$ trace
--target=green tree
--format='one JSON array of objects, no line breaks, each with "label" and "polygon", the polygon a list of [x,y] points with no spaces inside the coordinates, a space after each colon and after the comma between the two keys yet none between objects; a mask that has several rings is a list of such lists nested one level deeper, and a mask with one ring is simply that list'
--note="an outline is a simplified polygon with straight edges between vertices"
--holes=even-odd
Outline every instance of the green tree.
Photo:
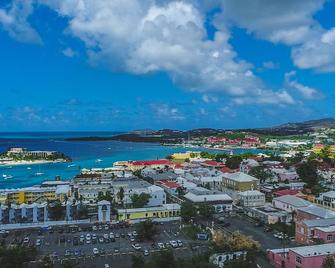
[{"label": "green tree", "polygon": [[335,268],[335,262],[333,257],[331,256],[327,256],[324,260],[322,264],[322,268]]},{"label": "green tree", "polygon": [[65,215],[65,209],[59,201],[56,201],[50,204],[49,203],[48,210],[48,214],[50,219],[53,220],[57,221],[63,219]]},{"label": "green tree", "polygon": [[211,205],[203,203],[199,207],[199,213],[201,217],[211,219],[215,211],[214,207]]},{"label": "green tree", "polygon": [[232,169],[236,169],[239,168],[240,164],[242,161],[242,157],[238,155],[234,156],[232,156],[226,159],[225,165],[230,168]]},{"label": "green tree", "polygon": [[145,263],[143,257],[139,255],[132,255],[132,267],[135,268],[144,268],[145,266],[144,267]]},{"label": "green tree", "polygon": [[3,268],[19,268],[23,267],[25,262],[31,261],[35,260],[37,253],[37,252],[36,248],[32,247],[25,247],[17,246],[19,247],[5,248],[1,247],[0,250],[0,267]]},{"label": "green tree", "polygon": [[180,210],[182,220],[186,222],[189,222],[192,218],[196,217],[197,213],[197,210],[195,206],[190,202],[183,202],[181,205],[181,212]]},{"label": "green tree", "polygon": [[185,193],[184,189],[182,187],[178,187],[177,186],[176,191],[178,195],[178,197],[182,197]]},{"label": "green tree", "polygon": [[50,258],[51,257],[47,255],[43,257],[41,261],[38,265],[39,268],[52,268],[53,266],[52,262]]},{"label": "green tree", "polygon": [[117,194],[119,201],[120,199],[121,204],[123,204],[124,196],[124,188],[122,187],[121,186]]},{"label": "green tree", "polygon": [[151,220],[148,220],[141,222],[136,226],[136,230],[140,239],[147,240],[152,240],[152,238],[156,235],[158,231],[156,227]]},{"label": "green tree", "polygon": [[257,167],[252,168],[249,173],[249,175],[253,176],[260,180],[260,184],[261,183],[265,182],[265,180],[273,177],[271,172],[265,169],[261,166],[257,166]]},{"label": "green tree", "polygon": [[149,267],[174,268],[175,268],[176,263],[175,262],[175,258],[173,253],[172,250],[167,250],[169,251],[162,251],[153,255],[152,262],[153,266],[149,266]]},{"label": "green tree", "polygon": [[141,208],[148,204],[148,203],[150,199],[150,194],[144,193],[140,193],[142,194],[135,194],[131,196],[131,198],[132,204],[134,208]]},{"label": "green tree", "polygon": [[303,163],[297,168],[297,172],[299,176],[299,178],[307,184],[308,185],[306,186],[311,188],[317,185],[318,185],[319,180],[317,172],[318,164],[316,161],[308,161]]}]

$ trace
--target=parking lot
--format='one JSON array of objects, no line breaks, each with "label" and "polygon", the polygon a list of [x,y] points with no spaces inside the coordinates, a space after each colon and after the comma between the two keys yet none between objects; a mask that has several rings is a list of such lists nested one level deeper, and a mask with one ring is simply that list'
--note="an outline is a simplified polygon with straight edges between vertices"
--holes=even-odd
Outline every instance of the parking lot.
[{"label": "parking lot", "polygon": [[[129,267],[132,255],[139,254],[145,258],[149,257],[152,253],[169,248],[175,251],[176,256],[182,257],[192,254],[191,245],[193,242],[186,238],[180,231],[179,222],[170,222],[172,223],[157,224],[158,233],[155,237],[154,241],[140,241],[138,238],[135,225],[115,224],[57,227],[41,230],[42,229],[16,231],[12,231],[1,241],[4,246],[16,245],[37,246],[39,258],[45,255],[50,255],[56,267],[61,265],[64,261],[69,260],[80,264],[80,267],[88,267],[94,265],[94,267],[104,267],[105,262],[110,265],[117,264],[112,267]],[[33,263],[28,266],[33,267],[37,265]]]}]

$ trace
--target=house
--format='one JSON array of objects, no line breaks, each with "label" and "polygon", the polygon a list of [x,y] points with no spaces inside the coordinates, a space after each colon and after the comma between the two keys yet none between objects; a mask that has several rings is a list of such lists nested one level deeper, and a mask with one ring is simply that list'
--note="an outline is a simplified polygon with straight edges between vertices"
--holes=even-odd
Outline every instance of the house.
[{"label": "house", "polygon": [[335,191],[327,191],[329,192],[321,193],[319,197],[315,199],[315,203],[319,206],[332,210],[335,210]]},{"label": "house", "polygon": [[223,175],[223,179],[222,183],[223,187],[234,190],[235,191],[258,190],[259,188],[259,180],[256,178],[247,174],[241,172],[238,172],[234,173],[224,173]]},{"label": "house", "polygon": [[[329,219],[321,219],[305,220],[298,222],[296,222],[295,237],[295,241],[300,244],[308,245],[314,243],[314,238],[323,238],[326,236],[322,233],[326,233],[325,229],[321,229],[317,232],[317,228],[332,228],[335,226],[335,218],[331,218]],[[327,230],[330,231],[329,229]]]},{"label": "house", "polygon": [[228,195],[222,192],[209,190],[205,188],[201,187],[195,187],[197,188],[190,189],[189,192],[184,195],[184,198],[198,205],[203,203],[212,205],[215,209],[216,212],[231,211],[232,209],[232,205],[233,201],[231,197]]},{"label": "house", "polygon": [[257,190],[251,190],[247,191],[241,192],[238,194],[239,198],[239,202],[241,206],[246,207],[255,207],[264,206],[265,204],[265,194]]},{"label": "house", "polygon": [[274,192],[273,194],[275,197],[279,197],[289,195],[294,196],[304,199],[308,198],[307,197],[307,195],[303,194],[300,190],[284,189],[283,190],[279,190]]},{"label": "house", "polygon": [[247,207],[245,211],[247,215],[260,221],[266,224],[274,224],[278,222],[289,223],[292,221],[292,217],[291,213],[271,207],[272,206],[264,206],[260,207]]},{"label": "house", "polygon": [[299,198],[295,196],[289,195],[285,195],[283,196],[277,197],[272,200],[272,203],[273,207],[290,212],[296,211],[299,208],[309,207],[307,206],[311,205],[311,203],[303,199]]},{"label": "house", "polygon": [[322,267],[323,261],[329,256],[334,257],[335,251],[335,242],[330,244],[324,244],[318,245],[288,248],[272,249],[267,251],[267,257],[269,261],[274,267],[279,268],[318,268]]},{"label": "house", "polygon": [[234,260],[239,259],[246,259],[247,253],[246,251],[237,251],[235,252],[231,252],[217,253],[210,256],[209,261],[211,263],[215,265],[220,268],[224,267],[225,262]]},{"label": "house", "polygon": [[146,167],[150,167],[156,169],[163,169],[167,167],[172,168],[174,168],[175,164],[175,163],[165,159],[162,159],[158,160],[146,160],[132,161],[128,162],[127,168],[132,171],[140,170]]},{"label": "house", "polygon": [[166,221],[180,219],[180,205],[178,204],[165,204],[161,206],[151,207],[140,208],[128,209],[118,209],[117,213],[118,215],[118,220],[123,221],[143,221],[149,219],[153,220],[153,221],[157,220],[161,220]]}]

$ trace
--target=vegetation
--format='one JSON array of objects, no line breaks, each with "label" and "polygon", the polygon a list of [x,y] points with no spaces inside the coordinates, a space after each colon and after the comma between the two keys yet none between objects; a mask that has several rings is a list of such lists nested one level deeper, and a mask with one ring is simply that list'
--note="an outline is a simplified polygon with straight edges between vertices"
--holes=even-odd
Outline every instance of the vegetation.
[{"label": "vegetation", "polygon": [[234,169],[240,168],[239,167],[240,165],[243,159],[242,160],[242,156],[238,155],[234,156],[232,156],[226,159],[225,165],[229,168]]},{"label": "vegetation", "polygon": [[105,200],[111,202],[113,202],[113,198],[114,200],[113,196],[110,191],[106,191],[106,192],[104,195],[103,192],[99,192],[98,195],[97,200],[100,201]]},{"label": "vegetation", "polygon": [[215,210],[213,206],[208,204],[201,204],[199,207],[199,214],[201,217],[209,219],[212,218],[213,214],[214,214]]},{"label": "vegetation", "polygon": [[135,194],[130,197],[132,202],[133,207],[136,208],[141,208],[148,204],[148,203],[150,199],[150,194],[146,193],[143,193],[139,194]]},{"label": "vegetation", "polygon": [[3,268],[19,268],[23,267],[25,262],[31,261],[35,260],[37,254],[37,250],[34,248],[17,246],[19,247],[5,248],[0,247],[0,267]]},{"label": "vegetation", "polygon": [[273,174],[268,170],[261,166],[257,166],[257,167],[252,168],[249,173],[249,175],[253,176],[260,180],[260,183],[264,183],[267,179],[272,178],[273,178]]},{"label": "vegetation", "polygon": [[182,220],[185,222],[189,222],[191,219],[195,218],[197,214],[197,210],[195,206],[190,202],[183,202],[181,205],[181,212],[180,210]]},{"label": "vegetation", "polygon": [[333,257],[331,256],[327,256],[324,260],[322,266],[322,268],[334,268],[335,266],[335,262]]},{"label": "vegetation", "polygon": [[311,160],[313,161],[308,160],[308,161],[301,164],[299,166],[297,169],[297,172],[301,180],[306,183],[307,187],[312,188],[317,185],[318,185],[319,181],[319,178],[317,173],[318,163],[317,161]]},{"label": "vegetation", "polygon": [[144,259],[141,255],[132,255],[132,267],[135,268],[144,268],[145,264]]},{"label": "vegetation", "polygon": [[120,187],[119,192],[118,190],[117,196],[121,203],[122,204],[123,204],[124,196],[124,188],[122,187]]},{"label": "vegetation", "polygon": [[65,210],[61,203],[58,201],[56,201],[48,205],[48,214],[50,219],[53,220],[58,221],[64,218],[65,214]]},{"label": "vegetation", "polygon": [[145,220],[147,221],[141,222],[136,226],[136,230],[140,239],[147,240],[152,240],[152,238],[156,235],[158,231],[156,227],[151,220]]},{"label": "vegetation", "polygon": [[197,238],[197,234],[203,232],[203,230],[199,227],[195,225],[189,225],[182,228],[182,230],[183,234],[189,238],[189,239],[196,240]]}]

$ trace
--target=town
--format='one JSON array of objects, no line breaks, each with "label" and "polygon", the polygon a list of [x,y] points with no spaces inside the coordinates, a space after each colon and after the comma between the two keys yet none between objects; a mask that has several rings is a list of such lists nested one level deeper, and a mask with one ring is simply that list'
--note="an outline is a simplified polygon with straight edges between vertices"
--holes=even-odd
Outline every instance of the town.
[{"label": "town", "polygon": [[[107,267],[122,263],[124,267],[144,267],[145,263],[157,261],[154,256],[170,261],[182,258],[197,262],[205,267],[284,267],[321,267],[333,262],[331,255],[335,254],[335,153],[332,136],[333,129],[324,129],[309,135],[308,141],[302,138],[288,141],[267,141],[266,145],[275,144],[277,151],[247,152],[235,155],[210,151],[190,151],[169,155],[164,159],[132,161],[118,161],[110,168],[81,169],[80,173],[68,182],[57,178],[53,181],[45,181],[39,185],[24,188],[0,190],[0,200],[1,244],[4,250],[12,251],[19,250],[25,257],[20,260],[30,267],[49,264],[58,267],[75,264],[85,267],[95,262]],[[216,148],[228,140],[221,137],[212,136],[202,139]],[[258,135],[243,134],[245,142],[259,144],[261,139]],[[198,259],[193,255],[197,252]]]}]

